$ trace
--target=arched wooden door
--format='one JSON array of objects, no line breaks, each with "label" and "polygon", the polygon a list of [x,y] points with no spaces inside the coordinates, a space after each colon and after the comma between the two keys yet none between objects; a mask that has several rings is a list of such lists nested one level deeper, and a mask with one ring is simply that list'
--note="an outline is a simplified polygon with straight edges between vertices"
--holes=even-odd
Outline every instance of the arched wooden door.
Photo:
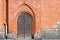
[{"label": "arched wooden door", "polygon": [[32,31],[32,19],[31,15],[28,14],[28,13],[25,13],[21,14],[18,18],[18,37],[31,37]]}]

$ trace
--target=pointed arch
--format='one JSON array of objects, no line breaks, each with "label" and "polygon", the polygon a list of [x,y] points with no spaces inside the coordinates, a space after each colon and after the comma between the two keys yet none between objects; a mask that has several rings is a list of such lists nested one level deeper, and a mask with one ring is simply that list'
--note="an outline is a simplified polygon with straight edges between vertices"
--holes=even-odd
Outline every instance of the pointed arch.
[{"label": "pointed arch", "polygon": [[[28,5],[24,3],[25,4],[20,5],[16,12],[15,13],[15,17],[14,17],[16,21],[17,24],[17,19],[22,13],[26,13],[30,14],[33,18],[32,27],[32,32],[33,30],[32,34],[34,34],[36,32],[35,21],[35,15],[33,9]],[[17,27],[16,26],[16,28],[17,28]]]}]

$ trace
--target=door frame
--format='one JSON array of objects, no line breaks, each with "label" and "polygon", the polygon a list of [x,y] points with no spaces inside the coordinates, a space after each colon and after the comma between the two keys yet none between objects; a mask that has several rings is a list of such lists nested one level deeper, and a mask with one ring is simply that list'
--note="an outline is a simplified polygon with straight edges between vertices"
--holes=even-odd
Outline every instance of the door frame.
[{"label": "door frame", "polygon": [[[21,12],[19,16],[18,17],[23,14],[26,13],[31,16],[32,20],[32,31],[31,29],[32,32],[30,33],[35,34],[35,20],[32,15],[28,12]],[[17,36],[18,34],[18,29],[17,30]],[[18,27],[18,23],[17,26]]]}]

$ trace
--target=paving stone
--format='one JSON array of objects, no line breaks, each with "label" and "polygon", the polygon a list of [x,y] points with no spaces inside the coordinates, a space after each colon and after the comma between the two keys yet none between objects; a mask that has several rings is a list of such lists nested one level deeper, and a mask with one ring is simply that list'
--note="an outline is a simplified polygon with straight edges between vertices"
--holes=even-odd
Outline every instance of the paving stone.
[{"label": "paving stone", "polygon": [[29,37],[24,38],[21,37],[16,39],[17,40],[34,40],[36,39],[32,39]]},{"label": "paving stone", "polygon": [[60,40],[60,39],[41,39],[44,40]]}]

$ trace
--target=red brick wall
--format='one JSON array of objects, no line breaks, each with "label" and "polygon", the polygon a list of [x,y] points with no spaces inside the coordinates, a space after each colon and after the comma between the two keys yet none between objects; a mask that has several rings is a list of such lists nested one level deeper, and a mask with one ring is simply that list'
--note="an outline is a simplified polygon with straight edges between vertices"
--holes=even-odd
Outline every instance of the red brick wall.
[{"label": "red brick wall", "polygon": [[4,27],[5,28],[3,24],[4,23],[6,23],[6,7],[5,0],[0,0],[0,31],[4,31]]},{"label": "red brick wall", "polygon": [[41,0],[41,27],[44,28],[56,28],[57,26],[57,22],[59,22],[60,20],[60,0]]},{"label": "red brick wall", "polygon": [[[59,22],[60,20],[60,0],[25,0],[27,1],[23,0],[8,0],[9,3],[8,4],[9,8],[8,6],[9,11],[8,9],[9,13],[8,11],[9,16],[8,14],[9,18],[8,17],[9,21],[8,19],[9,23],[9,27],[8,25],[9,29],[9,32],[12,33],[17,33],[17,18],[19,14],[22,14],[20,13],[18,12],[23,12],[24,11],[29,12],[32,16],[31,10],[28,8],[30,7],[33,11],[34,12],[35,20],[35,25],[36,33],[39,32],[41,32],[41,29],[44,28],[56,28],[57,26],[57,22]],[[3,26],[4,28],[3,23],[5,23],[6,19],[5,21],[6,17],[4,16],[6,16],[5,11],[6,13],[5,5],[6,7],[5,0],[1,1],[3,0],[0,0],[0,26]],[[29,7],[28,6],[24,5],[25,4],[29,5]]]},{"label": "red brick wall", "polygon": [[[19,14],[21,14],[21,12],[29,12],[31,15],[32,15],[33,13],[31,14],[31,12],[33,10],[34,13],[34,16],[35,16],[35,22],[36,23],[34,27],[35,27],[36,32],[40,32],[40,27],[42,26],[40,25],[41,22],[40,21],[41,20],[40,14],[42,13],[40,12],[40,1],[36,0],[36,1],[33,1],[33,0],[27,0],[27,1],[24,1],[24,0],[9,0],[9,32],[16,32],[17,33],[17,21],[16,20],[17,20],[17,16],[19,16]],[[25,4],[27,4],[25,5]],[[28,6],[30,6],[28,7]],[[32,8],[30,9],[30,8]],[[31,10],[31,9],[33,9]],[[13,28],[15,28],[13,29]],[[36,4],[35,4],[36,3]],[[27,5],[28,5],[28,6]],[[29,8],[30,7],[30,8]]]}]

